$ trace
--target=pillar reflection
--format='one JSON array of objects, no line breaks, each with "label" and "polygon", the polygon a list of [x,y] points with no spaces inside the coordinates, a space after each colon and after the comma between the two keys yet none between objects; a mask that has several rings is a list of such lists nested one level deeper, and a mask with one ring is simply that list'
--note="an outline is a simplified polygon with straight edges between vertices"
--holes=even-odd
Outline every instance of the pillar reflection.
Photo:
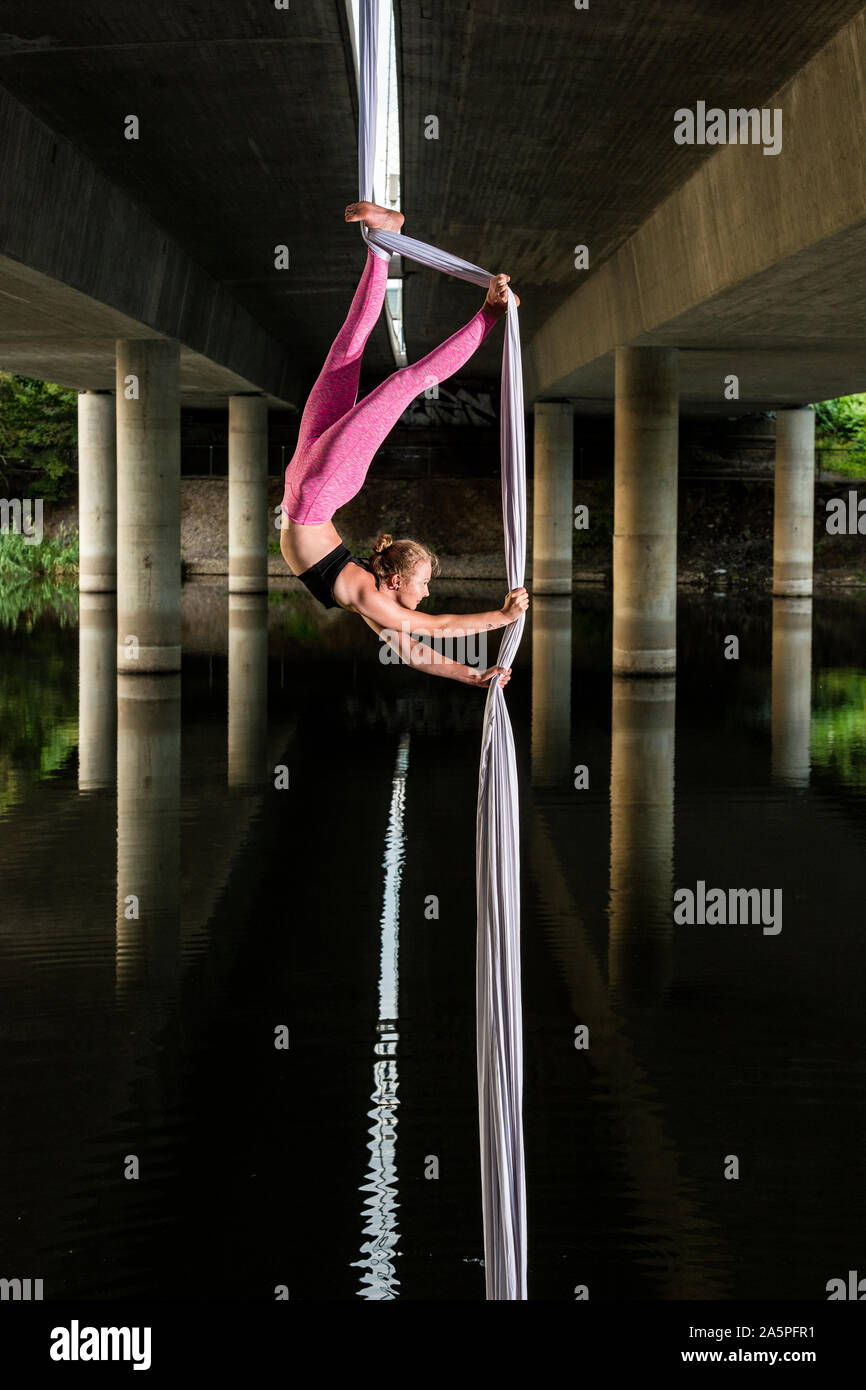
[{"label": "pillar reflection", "polygon": [[228,678],[228,782],[230,786],[263,786],[267,772],[268,599],[266,593],[252,594],[229,593]]},{"label": "pillar reflection", "polygon": [[112,593],[92,593],[84,591],[79,594],[79,701],[78,782],[79,790],[86,791],[113,786],[116,775],[117,727],[116,619],[116,596]]},{"label": "pillar reflection", "polygon": [[118,675],[117,806],[117,892],[116,989],[117,999],[132,1000],[140,990],[152,993],[155,985],[165,988],[175,981],[179,972],[180,891],[181,690],[180,674],[126,676]]},{"label": "pillar reflection", "polygon": [[531,772],[533,784],[537,786],[565,786],[571,775],[571,717],[572,601],[570,596],[532,596],[532,693]]},{"label": "pillar reflection", "polygon": [[812,598],[774,597],[773,602],[772,662],[771,764],[773,779],[795,786],[808,787],[810,774]]},{"label": "pillar reflection", "polygon": [[675,678],[637,680],[614,676],[612,692],[611,811],[609,930],[608,966],[611,990],[629,997],[657,997],[665,992],[671,977],[674,822]]}]

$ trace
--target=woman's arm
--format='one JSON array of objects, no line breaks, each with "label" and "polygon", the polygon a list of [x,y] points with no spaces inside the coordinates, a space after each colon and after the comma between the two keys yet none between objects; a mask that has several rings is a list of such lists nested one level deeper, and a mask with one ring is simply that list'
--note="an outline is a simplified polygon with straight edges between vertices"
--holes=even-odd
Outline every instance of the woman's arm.
[{"label": "woman's arm", "polygon": [[463,636],[503,627],[515,622],[528,607],[528,596],[524,587],[508,592],[502,609],[472,614],[441,614],[417,613],[403,607],[387,594],[379,591],[366,575],[353,596],[352,608],[366,619],[370,618],[382,627],[424,635]]},{"label": "woman's arm", "polygon": [[406,664],[425,671],[429,674],[454,679],[473,686],[487,688],[498,675],[501,686],[507,685],[512,669],[495,666],[484,671],[453,661],[426,644],[412,640],[405,626],[398,629],[387,627],[362,614],[366,623]]},{"label": "woman's arm", "polygon": [[528,607],[528,595],[525,588],[519,588],[507,593],[502,609],[484,613],[470,614],[419,614],[421,625],[417,629],[413,619],[412,631],[436,633],[442,636],[465,636],[506,626],[516,621]]}]

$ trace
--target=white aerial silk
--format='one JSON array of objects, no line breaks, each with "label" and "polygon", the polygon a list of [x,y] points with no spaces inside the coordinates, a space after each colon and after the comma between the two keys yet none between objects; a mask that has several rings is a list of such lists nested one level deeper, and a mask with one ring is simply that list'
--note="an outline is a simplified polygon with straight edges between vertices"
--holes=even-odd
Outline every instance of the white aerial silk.
[{"label": "white aerial silk", "polygon": [[[495,680],[489,687],[484,714],[478,794],[476,868],[477,900],[477,1050],[482,1192],[487,1299],[526,1299],[527,1236],[522,1119],[522,1012],[521,1005],[518,780],[512,732],[502,687]],[[524,413],[521,349],[517,309],[513,295],[508,296],[501,383],[501,482],[508,588],[524,586],[526,513]],[[359,199],[371,202],[375,161],[378,57],[378,0],[360,0]],[[361,226],[366,242],[486,288],[491,273],[437,248],[404,235]],[[511,666],[522,637],[524,618],[507,627],[497,657],[498,665]]]}]

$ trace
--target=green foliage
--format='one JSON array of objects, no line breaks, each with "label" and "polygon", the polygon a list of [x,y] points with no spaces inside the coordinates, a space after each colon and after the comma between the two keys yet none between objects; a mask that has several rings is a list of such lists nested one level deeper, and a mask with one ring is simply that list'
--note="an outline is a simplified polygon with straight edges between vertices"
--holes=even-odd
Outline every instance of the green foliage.
[{"label": "green foliage", "polygon": [[78,621],[78,588],[76,582],[62,582],[58,584],[55,580],[42,578],[12,586],[8,586],[0,580],[0,627],[14,632],[19,630],[30,633],[44,615],[49,614],[56,618],[61,627],[76,626]]},{"label": "green foliage", "polygon": [[852,443],[866,449],[866,392],[821,402],[814,406],[816,417],[816,434],[820,440],[841,444]]},{"label": "green foliage", "polygon": [[866,471],[866,392],[817,403],[814,407],[816,418],[816,439],[821,467],[848,477],[862,477]]},{"label": "green foliage", "polygon": [[0,371],[0,486],[7,494],[18,486],[28,495],[54,501],[62,500],[68,495],[70,483],[74,475],[77,444],[77,393],[66,388]]},{"label": "green foliage", "polygon": [[0,818],[31,791],[35,783],[60,771],[76,745],[78,736],[77,701],[77,673],[74,660],[70,660],[69,640],[59,640],[53,622],[40,623],[26,640],[26,659],[23,646],[4,647],[4,659],[0,664]]},{"label": "green foliage", "polygon": [[77,585],[79,552],[77,530],[61,527],[57,537],[43,539],[39,544],[29,545],[23,535],[0,532],[0,626],[13,631],[21,628],[30,632],[39,616],[48,610],[58,613],[62,627],[74,621],[78,595]]},{"label": "green foliage", "polygon": [[37,544],[30,544],[24,534],[0,532],[0,585],[4,588],[17,586],[35,579],[54,579],[73,578],[77,576],[79,553],[78,531],[69,527],[61,527],[55,537],[45,537]]},{"label": "green foliage", "polygon": [[832,773],[848,786],[866,788],[866,745],[863,740],[866,723],[866,673],[858,669],[822,670],[816,686],[811,723],[810,750],[813,764]]}]

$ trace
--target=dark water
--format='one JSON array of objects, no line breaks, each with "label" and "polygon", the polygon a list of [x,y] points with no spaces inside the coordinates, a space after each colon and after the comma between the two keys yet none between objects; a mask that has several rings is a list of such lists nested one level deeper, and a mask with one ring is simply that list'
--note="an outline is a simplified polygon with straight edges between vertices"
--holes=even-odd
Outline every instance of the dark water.
[{"label": "dark water", "polygon": [[[0,1276],[43,1278],[45,1297],[272,1298],[279,1284],[295,1299],[484,1299],[474,1012],[474,822],[482,694],[378,661],[376,640],[350,615],[319,612],[305,595],[230,602],[220,586],[185,589],[183,678],[124,678],[115,702],[113,612],[102,600],[83,601],[81,628],[46,611],[0,639]],[[526,1152],[530,1299],[572,1300],[579,1283],[596,1299],[824,1299],[827,1281],[863,1264],[866,1063],[862,929],[866,874],[866,670],[862,642],[866,596],[783,604],[766,597],[681,596],[677,680],[611,681],[609,595],[581,589],[572,606],[537,600],[508,694],[521,772]],[[674,924],[673,893],[697,885],[783,890],[782,926]],[[502,594],[479,590],[438,604],[456,611],[490,607]],[[724,660],[726,635],[740,637],[740,660]],[[575,766],[587,766],[589,788],[574,789]],[[589,1028],[589,1049],[574,1047],[579,1026]]]}]

